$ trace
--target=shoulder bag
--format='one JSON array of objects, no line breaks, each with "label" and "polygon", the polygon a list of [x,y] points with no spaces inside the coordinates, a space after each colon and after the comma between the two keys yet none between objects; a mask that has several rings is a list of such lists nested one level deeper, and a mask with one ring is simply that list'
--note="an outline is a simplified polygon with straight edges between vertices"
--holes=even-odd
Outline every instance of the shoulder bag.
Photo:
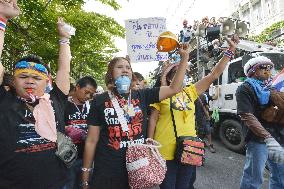
[{"label": "shoulder bag", "polygon": [[63,161],[66,166],[66,167],[70,168],[77,159],[78,154],[77,147],[74,143],[73,143],[71,138],[64,134],[65,132],[65,127],[64,116],[62,113],[65,111],[61,108],[65,108],[64,107],[60,107],[59,102],[55,99],[53,99],[53,105],[55,113],[55,115],[58,121],[57,134],[57,149],[55,153],[55,154],[59,159]]},{"label": "shoulder bag", "polygon": [[170,99],[170,110],[173,124],[176,141],[176,145],[175,158],[178,162],[185,165],[198,166],[202,166],[204,163],[205,157],[204,159],[205,151],[205,147],[204,143],[200,138],[191,136],[178,136],[177,133],[176,125],[173,112],[172,103],[172,96]]},{"label": "shoulder bag", "polygon": [[[158,150],[161,145],[158,142],[151,139],[146,139],[146,144],[135,144],[134,142],[129,145],[126,151],[126,167],[128,174],[129,185],[133,189],[148,189],[157,185],[161,184],[165,177],[166,171],[166,161],[162,157]],[[108,93],[110,98],[118,117],[119,122],[124,132],[128,132],[128,127],[126,119],[124,116],[124,113],[117,100],[115,96],[109,91]]]}]

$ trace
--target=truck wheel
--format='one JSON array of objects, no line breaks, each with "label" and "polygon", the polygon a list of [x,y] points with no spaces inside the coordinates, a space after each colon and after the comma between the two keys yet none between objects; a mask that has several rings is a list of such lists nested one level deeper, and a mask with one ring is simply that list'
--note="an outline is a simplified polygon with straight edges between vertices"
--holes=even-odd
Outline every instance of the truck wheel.
[{"label": "truck wheel", "polygon": [[245,137],[243,133],[242,132],[242,126],[238,121],[234,120],[227,120],[221,123],[219,130],[219,136],[223,144],[229,149],[236,152],[240,152],[243,153],[245,149]]}]

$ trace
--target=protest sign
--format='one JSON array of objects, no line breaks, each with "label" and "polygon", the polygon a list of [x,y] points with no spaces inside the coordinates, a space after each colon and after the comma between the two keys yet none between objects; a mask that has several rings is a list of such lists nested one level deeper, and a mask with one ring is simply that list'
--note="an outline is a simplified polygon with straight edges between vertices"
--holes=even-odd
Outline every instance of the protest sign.
[{"label": "protest sign", "polygon": [[151,18],[131,19],[125,21],[126,35],[127,47],[127,51],[130,58],[131,62],[143,62],[160,61],[164,61],[168,59],[168,53],[161,52],[157,52],[157,48],[156,46],[158,37],[162,32],[166,31],[166,19],[159,17],[155,17]]}]

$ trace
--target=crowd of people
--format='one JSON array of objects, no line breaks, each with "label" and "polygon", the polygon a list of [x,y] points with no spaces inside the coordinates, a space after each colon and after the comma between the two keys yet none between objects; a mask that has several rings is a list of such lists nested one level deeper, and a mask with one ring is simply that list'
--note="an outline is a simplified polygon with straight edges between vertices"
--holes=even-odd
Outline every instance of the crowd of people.
[{"label": "crowd of people", "polygon": [[[203,107],[208,100],[202,100],[206,91],[213,82],[221,75],[227,64],[234,55],[239,40],[237,36],[227,40],[229,47],[214,68],[211,73],[195,83],[188,83],[188,62],[191,48],[185,43],[181,44],[178,50],[180,57],[179,62],[166,65],[158,81],[159,85],[151,88],[146,86],[145,78],[137,72],[132,71],[130,59],[122,57],[115,57],[108,64],[108,68],[105,77],[105,93],[94,78],[87,76],[81,77],[70,91],[70,68],[71,56],[70,41],[71,35],[64,30],[65,21],[60,17],[57,24],[59,45],[58,67],[53,85],[49,87],[51,71],[41,58],[35,55],[26,56],[14,63],[13,75],[5,74],[3,66],[0,62],[0,188],[7,189],[75,189],[79,188],[114,189],[130,189],[126,164],[126,150],[131,143],[144,144],[147,138],[151,138],[163,144],[159,151],[166,162],[166,170],[165,178],[159,187],[163,189],[186,189],[193,188],[196,177],[196,166],[185,165],[175,160],[176,137],[186,136],[197,137],[195,117],[195,102],[199,100]],[[238,111],[245,125],[249,128],[247,156],[241,187],[245,189],[256,188],[262,183],[262,174],[267,158],[271,171],[271,189],[284,188],[284,148],[284,134],[279,127],[264,122],[259,117],[259,105],[268,105],[270,92],[261,87],[268,78],[273,64],[269,59],[262,58],[250,60],[245,68],[245,73],[249,78],[239,90],[237,94],[238,104]],[[4,47],[4,36],[8,21],[21,13],[16,0],[0,0],[0,58]],[[76,146],[78,154],[76,159],[70,167],[63,158],[68,159],[68,154],[62,158],[58,153],[58,143],[60,132],[66,134]],[[208,123],[208,107],[204,107],[203,111],[206,115],[205,123],[198,123],[206,128],[205,134],[209,142],[210,151],[215,152],[211,139],[210,130]]]}]

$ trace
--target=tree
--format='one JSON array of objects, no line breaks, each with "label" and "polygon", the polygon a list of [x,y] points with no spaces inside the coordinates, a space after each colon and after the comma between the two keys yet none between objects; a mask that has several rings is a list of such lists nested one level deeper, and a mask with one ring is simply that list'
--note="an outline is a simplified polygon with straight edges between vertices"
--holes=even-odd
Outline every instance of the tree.
[{"label": "tree", "polygon": [[280,22],[275,23],[271,26],[267,28],[258,35],[257,36],[253,36],[252,35],[251,40],[261,43],[267,42],[273,40],[275,40],[276,44],[279,45],[284,45],[284,40],[272,39],[273,32],[274,32],[279,29],[284,28],[284,21],[280,21]]},{"label": "tree", "polygon": [[[5,38],[5,49],[3,53],[2,62],[8,71],[12,71],[14,63],[23,56],[29,54],[35,54],[40,56],[46,61],[55,72],[56,68],[58,56],[58,41],[56,28],[57,18],[60,16],[64,18],[66,22],[72,24],[76,29],[76,36],[71,39],[72,57],[71,74],[73,78],[78,79],[81,74],[94,76],[102,85],[104,73],[106,71],[107,63],[111,58],[113,54],[118,51],[114,44],[114,37],[124,37],[124,28],[117,23],[114,19],[101,14],[85,12],[82,8],[84,4],[84,0],[32,0],[34,1],[18,0],[22,13],[20,17],[9,22]],[[110,6],[116,10],[121,7],[113,0],[99,0],[103,3]]]}]

